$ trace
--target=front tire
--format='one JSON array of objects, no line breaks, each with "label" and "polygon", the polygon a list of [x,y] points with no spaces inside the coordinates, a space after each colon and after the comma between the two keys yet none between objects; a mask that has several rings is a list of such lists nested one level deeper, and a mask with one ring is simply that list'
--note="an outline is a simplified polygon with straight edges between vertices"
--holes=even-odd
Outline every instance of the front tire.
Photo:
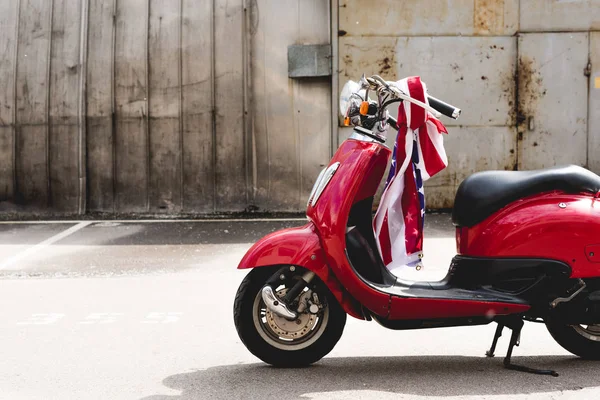
[{"label": "front tire", "polygon": [[[300,367],[309,365],[321,359],[331,351],[342,335],[346,320],[346,314],[326,286],[315,276],[309,286],[323,305],[322,309],[316,314],[310,314],[307,310],[299,316],[296,321],[288,321],[271,313],[262,300],[261,291],[266,282],[278,269],[261,267],[250,271],[238,288],[234,304],[234,321],[239,337],[250,352],[263,361],[276,367]],[[282,284],[282,288],[274,288],[279,293],[285,293],[286,288]],[[301,268],[296,268],[296,274],[301,275]]]},{"label": "front tire", "polygon": [[592,360],[600,360],[600,325],[569,325],[556,321],[548,320],[546,324],[548,330],[557,343],[565,349],[573,354],[585,359]]}]

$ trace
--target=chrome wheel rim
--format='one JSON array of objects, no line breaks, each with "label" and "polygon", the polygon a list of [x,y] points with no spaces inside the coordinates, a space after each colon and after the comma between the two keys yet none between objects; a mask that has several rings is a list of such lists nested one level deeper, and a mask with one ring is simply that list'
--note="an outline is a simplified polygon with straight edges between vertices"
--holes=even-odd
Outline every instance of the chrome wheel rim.
[{"label": "chrome wheel rim", "polygon": [[576,332],[587,339],[592,341],[596,341],[600,342],[600,325],[596,324],[594,325],[572,325],[572,326]]},{"label": "chrome wheel rim", "polygon": [[[329,309],[326,305],[318,314],[311,314],[307,311],[300,314],[296,321],[290,321],[278,316],[270,311],[262,299],[261,290],[256,295],[253,307],[253,320],[255,327],[261,338],[274,347],[283,350],[290,351],[303,349],[315,343],[322,335],[326,328],[329,317]],[[279,298],[285,295],[288,289],[282,286],[276,289],[276,293]]]}]

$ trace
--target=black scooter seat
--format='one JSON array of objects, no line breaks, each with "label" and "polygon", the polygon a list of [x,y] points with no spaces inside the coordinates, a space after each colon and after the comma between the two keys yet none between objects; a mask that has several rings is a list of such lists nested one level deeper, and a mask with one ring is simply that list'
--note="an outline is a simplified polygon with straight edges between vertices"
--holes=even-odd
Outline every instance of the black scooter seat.
[{"label": "black scooter seat", "polygon": [[591,171],[578,166],[557,167],[530,171],[487,171],[476,173],[468,177],[460,184],[455,199],[452,220],[454,225],[462,227],[471,227],[483,221],[489,216],[514,201],[535,194],[555,190],[559,190],[569,193],[577,193],[582,192],[597,193],[600,189],[600,177]]}]

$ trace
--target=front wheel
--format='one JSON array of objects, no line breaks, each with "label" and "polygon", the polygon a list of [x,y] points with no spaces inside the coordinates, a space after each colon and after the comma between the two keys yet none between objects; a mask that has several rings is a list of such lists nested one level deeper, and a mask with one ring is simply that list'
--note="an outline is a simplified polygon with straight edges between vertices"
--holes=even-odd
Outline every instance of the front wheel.
[{"label": "front wheel", "polygon": [[[298,297],[299,301],[310,301],[319,304],[319,312],[310,313],[310,307],[304,307],[296,320],[290,321],[275,314],[268,309],[261,296],[261,291],[266,282],[278,269],[264,268],[252,269],[242,282],[237,292],[234,304],[234,321],[239,337],[250,352],[268,364],[280,367],[299,367],[308,365],[319,360],[331,351],[342,335],[346,320],[346,314],[326,286],[315,276],[309,286]],[[295,280],[291,279],[274,289],[278,297],[283,297]],[[299,278],[305,270],[296,267],[295,277]]]},{"label": "front wheel", "polygon": [[568,351],[582,358],[592,360],[600,360],[600,325],[570,325],[550,320],[546,322],[547,329],[558,344]]}]

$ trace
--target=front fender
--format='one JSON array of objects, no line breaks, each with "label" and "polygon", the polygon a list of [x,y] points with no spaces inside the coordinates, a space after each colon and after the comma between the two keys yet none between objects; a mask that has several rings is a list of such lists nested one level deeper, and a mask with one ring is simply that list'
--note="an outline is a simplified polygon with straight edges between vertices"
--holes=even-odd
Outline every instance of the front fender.
[{"label": "front fender", "polygon": [[299,266],[314,272],[324,282],[346,312],[353,317],[360,319],[365,319],[359,303],[344,289],[327,264],[325,255],[315,228],[311,222],[303,226],[277,231],[262,238],[249,249],[238,265],[238,269],[246,269],[260,267],[287,265]]}]

